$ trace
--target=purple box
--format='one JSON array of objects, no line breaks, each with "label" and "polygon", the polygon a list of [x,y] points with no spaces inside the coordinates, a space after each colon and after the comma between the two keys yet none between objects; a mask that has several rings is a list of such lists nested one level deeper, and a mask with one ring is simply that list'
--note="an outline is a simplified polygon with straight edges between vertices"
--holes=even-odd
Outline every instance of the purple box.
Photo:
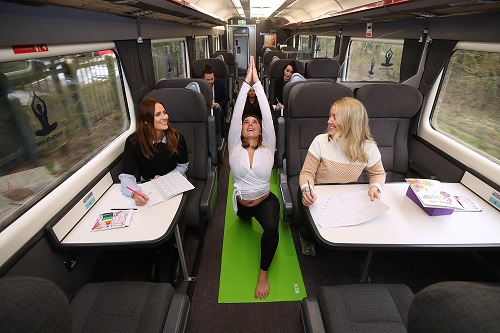
[{"label": "purple box", "polygon": [[430,216],[449,215],[453,213],[454,209],[444,208],[434,208],[424,207],[414,192],[411,188],[412,187],[408,187],[408,189],[406,193],[407,196],[421,208]]}]

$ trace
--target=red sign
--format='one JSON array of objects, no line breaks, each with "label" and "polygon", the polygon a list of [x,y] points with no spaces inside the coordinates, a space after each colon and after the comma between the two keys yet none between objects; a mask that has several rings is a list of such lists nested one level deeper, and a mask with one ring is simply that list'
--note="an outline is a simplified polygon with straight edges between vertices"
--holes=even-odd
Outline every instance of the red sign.
[{"label": "red sign", "polygon": [[12,48],[15,54],[31,53],[42,52],[48,52],[48,46],[45,44],[35,44],[31,45],[20,45],[12,46]]}]

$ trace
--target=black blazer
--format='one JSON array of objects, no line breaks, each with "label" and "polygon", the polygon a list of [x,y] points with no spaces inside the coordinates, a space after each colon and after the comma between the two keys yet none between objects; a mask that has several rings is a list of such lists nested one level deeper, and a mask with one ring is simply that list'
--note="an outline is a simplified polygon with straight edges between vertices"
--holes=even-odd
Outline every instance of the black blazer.
[{"label": "black blazer", "polygon": [[225,84],[222,82],[215,80],[214,85],[214,101],[219,104],[224,115],[227,113],[227,105],[229,100],[227,90]]}]

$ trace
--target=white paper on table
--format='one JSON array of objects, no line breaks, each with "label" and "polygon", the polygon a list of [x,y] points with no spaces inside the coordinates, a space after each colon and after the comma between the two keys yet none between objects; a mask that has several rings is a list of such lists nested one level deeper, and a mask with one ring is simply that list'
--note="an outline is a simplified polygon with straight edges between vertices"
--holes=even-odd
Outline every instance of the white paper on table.
[{"label": "white paper on table", "polygon": [[326,228],[356,225],[363,223],[372,219],[388,210],[390,207],[377,199],[371,201],[367,191],[359,191],[355,192],[350,192],[335,194],[326,194],[318,196],[316,201],[309,209],[314,222],[321,227]]}]

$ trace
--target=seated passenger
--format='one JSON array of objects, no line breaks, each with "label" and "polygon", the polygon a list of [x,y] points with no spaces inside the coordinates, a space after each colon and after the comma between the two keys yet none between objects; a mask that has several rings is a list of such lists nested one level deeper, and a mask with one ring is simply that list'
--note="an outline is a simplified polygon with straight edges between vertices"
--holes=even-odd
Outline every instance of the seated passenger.
[{"label": "seated passenger", "polygon": [[[299,208],[302,214],[302,226],[299,232],[303,255],[316,255],[314,247],[314,239],[311,228],[305,217],[304,206],[309,207],[316,201],[317,197],[313,188],[314,184],[329,183],[345,183],[356,182],[363,171],[366,170],[369,176],[369,185],[368,194],[371,200],[379,199],[386,176],[384,168],[382,164],[380,151],[370,133],[367,113],[363,104],[355,98],[345,97],[335,102],[331,107],[327,123],[328,127],[327,133],[317,135],[310,146],[299,177],[299,194],[302,198],[299,202]],[[335,218],[335,208],[332,206],[332,218]],[[309,183],[312,190],[312,197],[309,188]]]},{"label": "seated passenger", "polygon": [[213,93],[214,99],[212,102],[212,107],[220,107],[221,113],[221,127],[223,136],[225,135],[224,128],[225,119],[227,115],[227,106],[229,99],[226,87],[224,83],[215,80],[214,67],[208,63],[202,71],[203,79],[205,80],[211,85]]},{"label": "seated passenger", "polygon": [[[118,176],[121,182],[121,190],[124,195],[132,197],[136,205],[143,206],[150,199],[142,192],[137,184],[137,180],[142,181],[148,181],[164,175],[174,170],[178,171],[185,176],[188,168],[188,154],[186,142],[181,133],[173,128],[169,122],[169,117],[164,106],[157,99],[147,98],[138,105],[138,115],[137,130],[126,139],[123,157],[122,173]],[[170,270],[170,282],[174,285],[180,282],[182,277],[180,260],[177,251],[172,248],[174,256]],[[151,281],[156,281],[161,250],[156,249],[152,255],[152,263],[149,277]],[[187,223],[183,220],[184,224],[179,226],[182,233]]]},{"label": "seated passenger", "polygon": [[255,91],[251,86],[248,92],[246,101],[244,109],[244,113],[246,114],[250,113],[255,114],[261,114],[260,108],[257,97]]},{"label": "seated passenger", "polygon": [[274,92],[275,100],[270,102],[274,104],[276,102],[275,106],[281,109],[283,108],[283,89],[286,83],[288,83],[295,72],[297,72],[297,66],[295,60],[291,60],[287,63],[286,63],[283,69],[283,79],[277,79],[274,84]]},{"label": "seated passenger", "polygon": [[121,183],[121,190],[124,195],[134,198],[136,205],[140,206],[145,205],[148,199],[146,194],[142,193],[136,181],[148,181],[164,175],[174,170],[178,171],[185,176],[188,166],[188,155],[186,142],[182,134],[173,128],[168,121],[169,117],[164,107],[158,100],[149,98],[142,101],[138,107],[138,115],[137,130],[127,138],[124,150],[122,172],[119,176]]},{"label": "seated passenger", "polygon": [[[255,217],[263,229],[261,241],[261,258],[257,285],[254,294],[254,298],[265,299],[269,293],[268,270],[277,249],[279,238],[278,227],[279,223],[280,205],[278,199],[270,190],[270,179],[273,166],[276,141],[270,108],[263,88],[259,80],[253,56],[251,56],[245,80],[241,88],[235,105],[228,136],[229,162],[234,181],[234,191],[232,195],[233,208],[238,217],[245,219]],[[262,107],[262,113],[253,113],[252,107],[244,111],[248,91],[252,86],[255,90],[259,103]]]}]

